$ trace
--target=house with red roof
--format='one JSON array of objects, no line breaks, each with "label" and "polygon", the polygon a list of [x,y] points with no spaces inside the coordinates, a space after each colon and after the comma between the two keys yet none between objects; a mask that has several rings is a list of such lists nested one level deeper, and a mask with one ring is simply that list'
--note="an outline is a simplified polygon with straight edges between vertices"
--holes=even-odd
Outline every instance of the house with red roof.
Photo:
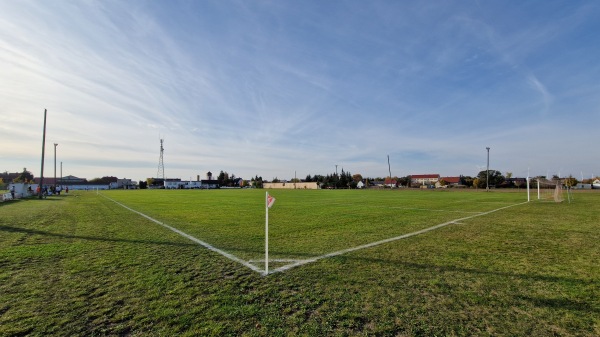
[{"label": "house with red roof", "polygon": [[411,175],[411,185],[433,185],[438,182],[440,178],[440,174],[419,174],[417,175]]},{"label": "house with red roof", "polygon": [[[446,185],[444,186],[457,186],[461,185],[461,177],[459,176],[455,177],[442,177],[438,180],[445,182]],[[441,187],[441,184],[440,185]]]}]

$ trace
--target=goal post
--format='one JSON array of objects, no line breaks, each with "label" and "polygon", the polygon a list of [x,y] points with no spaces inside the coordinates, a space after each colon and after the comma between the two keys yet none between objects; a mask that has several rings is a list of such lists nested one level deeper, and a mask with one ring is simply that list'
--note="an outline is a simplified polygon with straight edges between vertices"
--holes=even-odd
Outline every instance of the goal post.
[{"label": "goal post", "polygon": [[535,188],[537,192],[537,200],[542,201],[549,201],[560,202],[564,201],[563,191],[564,192],[562,183],[560,179],[556,180],[549,180],[545,178],[533,178],[531,184],[528,184],[528,196],[531,189]]}]

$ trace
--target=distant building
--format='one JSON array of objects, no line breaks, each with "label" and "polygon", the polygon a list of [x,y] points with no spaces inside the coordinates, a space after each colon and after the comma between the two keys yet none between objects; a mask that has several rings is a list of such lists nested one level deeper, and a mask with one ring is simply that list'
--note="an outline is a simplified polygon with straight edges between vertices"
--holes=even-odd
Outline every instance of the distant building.
[{"label": "distant building", "polygon": [[510,187],[525,187],[527,184],[527,179],[525,178],[512,178],[512,177],[506,179],[505,184]]},{"label": "distant building", "polygon": [[395,179],[389,178],[391,177],[386,177],[384,183],[385,186],[388,187],[393,188],[398,186],[398,181]]},{"label": "distant building", "polygon": [[[460,187],[464,187],[461,183],[461,177],[459,176],[457,177],[440,177],[438,182],[435,183],[436,188],[457,187],[462,186]],[[444,182],[445,184],[441,183]]]},{"label": "distant building", "polygon": [[317,182],[287,182],[269,183],[265,182],[264,184],[263,182],[263,188],[266,189],[319,189],[319,186]]},{"label": "distant building", "polygon": [[216,189],[220,188],[219,182],[216,180],[212,180],[204,179],[206,180],[187,181],[183,181],[180,179],[166,179],[164,182],[164,188],[167,189]]},{"label": "distant building", "polygon": [[438,182],[440,178],[440,174],[422,174],[418,175],[411,175],[411,184],[416,185],[434,185]]},{"label": "distant building", "polygon": [[22,174],[18,172],[16,173],[14,173],[2,172],[4,173],[0,173],[0,179],[1,177],[4,182],[5,183],[7,183],[14,182],[12,181],[17,178]]}]

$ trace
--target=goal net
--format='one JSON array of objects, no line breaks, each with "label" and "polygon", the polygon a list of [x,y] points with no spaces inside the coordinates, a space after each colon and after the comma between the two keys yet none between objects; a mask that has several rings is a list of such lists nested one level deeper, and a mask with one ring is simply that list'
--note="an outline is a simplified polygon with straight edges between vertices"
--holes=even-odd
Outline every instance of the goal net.
[{"label": "goal net", "polygon": [[537,189],[537,199],[541,201],[548,201],[561,202],[564,200],[563,193],[563,188],[561,180],[550,180],[542,178],[538,178],[533,181],[532,187]]}]

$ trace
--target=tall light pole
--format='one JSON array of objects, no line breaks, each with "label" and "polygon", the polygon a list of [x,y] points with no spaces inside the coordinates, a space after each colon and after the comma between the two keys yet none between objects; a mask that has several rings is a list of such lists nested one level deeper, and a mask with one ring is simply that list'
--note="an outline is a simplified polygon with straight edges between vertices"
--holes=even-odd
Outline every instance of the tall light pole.
[{"label": "tall light pole", "polygon": [[486,191],[490,192],[489,191],[489,153],[490,147],[486,147],[487,151],[487,161],[486,178]]},{"label": "tall light pole", "polygon": [[57,151],[56,149],[58,145],[57,143],[54,143],[54,186],[56,186],[56,155]]},{"label": "tall light pole", "polygon": [[39,189],[40,187],[39,199],[42,199],[43,195],[44,174],[44,169],[45,149],[46,129],[47,108],[46,110],[45,108],[44,115],[43,133],[42,150],[41,165],[40,180]]},{"label": "tall light pole", "polygon": [[392,184],[391,169],[389,155],[387,155],[388,164],[388,168],[390,181],[390,189],[392,186]]}]

